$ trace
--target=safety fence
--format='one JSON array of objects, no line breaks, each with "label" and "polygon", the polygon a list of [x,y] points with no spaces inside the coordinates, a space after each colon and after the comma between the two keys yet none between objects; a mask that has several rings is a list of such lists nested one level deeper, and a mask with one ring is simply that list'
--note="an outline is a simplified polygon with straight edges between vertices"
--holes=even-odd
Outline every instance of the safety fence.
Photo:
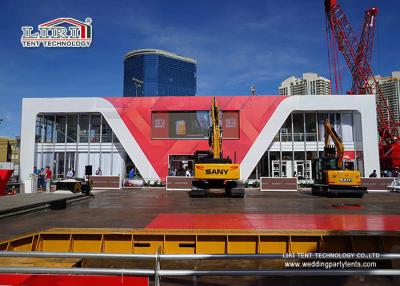
[{"label": "safety fence", "polygon": [[386,260],[400,260],[400,253],[331,253],[283,254],[185,254],[160,254],[160,247],[155,254],[119,254],[115,253],[59,252],[26,252],[0,251],[0,258],[8,257],[29,258],[68,258],[91,259],[108,259],[146,261],[154,261],[154,266],[150,269],[129,269],[107,268],[63,268],[41,267],[0,267],[0,273],[46,274],[102,275],[127,276],[141,276],[154,277],[155,285],[160,285],[160,277],[166,277],[189,276],[400,276],[400,270],[394,269],[310,269],[225,269],[221,270],[173,269],[161,269],[160,262],[165,261],[224,260],[315,260],[328,261],[344,259],[349,260],[379,261]]}]

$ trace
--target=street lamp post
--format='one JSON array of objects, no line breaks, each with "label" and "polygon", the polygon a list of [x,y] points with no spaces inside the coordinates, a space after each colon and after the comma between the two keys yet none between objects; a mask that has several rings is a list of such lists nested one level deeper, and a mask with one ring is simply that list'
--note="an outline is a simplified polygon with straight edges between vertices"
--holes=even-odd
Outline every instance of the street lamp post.
[{"label": "street lamp post", "polygon": [[131,79],[134,81],[135,87],[135,94],[136,98],[138,96],[137,91],[138,87],[141,87],[143,83],[144,82],[134,77]]}]

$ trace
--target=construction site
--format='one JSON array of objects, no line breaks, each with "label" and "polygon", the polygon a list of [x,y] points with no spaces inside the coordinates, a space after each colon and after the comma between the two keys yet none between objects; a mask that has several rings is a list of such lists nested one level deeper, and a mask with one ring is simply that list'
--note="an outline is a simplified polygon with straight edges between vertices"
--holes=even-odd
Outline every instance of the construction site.
[{"label": "construction site", "polygon": [[[371,66],[379,8],[366,9],[360,32],[356,33],[337,0],[325,0],[326,34],[332,95],[297,96],[288,94],[261,96],[164,96],[142,97],[136,96],[144,81],[134,78],[134,97],[50,98],[23,98],[22,105],[19,182],[10,181],[14,170],[0,166],[0,285],[313,285],[400,285],[400,210],[398,206],[400,186],[400,123],[380,88]],[[341,62],[345,61],[352,81],[351,90],[343,92]],[[151,53],[147,49],[127,53],[126,58]],[[195,61],[179,56],[184,62],[191,63]]]}]

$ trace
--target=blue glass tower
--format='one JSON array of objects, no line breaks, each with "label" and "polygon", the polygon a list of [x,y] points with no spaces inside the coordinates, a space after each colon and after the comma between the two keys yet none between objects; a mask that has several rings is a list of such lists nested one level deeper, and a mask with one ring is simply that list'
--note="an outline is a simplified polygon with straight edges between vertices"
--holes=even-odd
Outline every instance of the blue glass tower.
[{"label": "blue glass tower", "polygon": [[124,97],[147,96],[194,96],[196,93],[196,61],[192,59],[168,52],[154,49],[141,49],[129,52],[125,55],[124,62],[124,88],[123,93]]}]

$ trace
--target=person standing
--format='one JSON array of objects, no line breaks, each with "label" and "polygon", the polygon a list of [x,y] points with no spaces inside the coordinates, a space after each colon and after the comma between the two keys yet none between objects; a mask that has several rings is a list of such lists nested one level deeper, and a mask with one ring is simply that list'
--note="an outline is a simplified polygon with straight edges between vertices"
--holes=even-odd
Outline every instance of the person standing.
[{"label": "person standing", "polygon": [[131,168],[128,174],[128,178],[131,179],[133,179],[135,177],[135,173],[134,168]]},{"label": "person standing", "polygon": [[374,171],[369,175],[370,179],[372,177],[377,177],[377,173],[376,170],[372,170]]},{"label": "person standing", "polygon": [[36,175],[37,183],[37,187],[39,187],[39,171],[37,167],[35,166],[34,165],[33,174]]},{"label": "person standing", "polygon": [[49,166],[47,166],[45,171],[46,177],[46,192],[50,192],[50,187],[52,175],[52,171],[51,171]]},{"label": "person standing", "polygon": [[42,189],[45,187],[45,179],[46,173],[44,169],[45,168],[41,168],[38,175],[38,187]]},{"label": "person standing", "polygon": [[74,174],[72,168],[69,168],[68,172],[67,173],[67,178],[70,179],[68,178],[73,178]]}]

